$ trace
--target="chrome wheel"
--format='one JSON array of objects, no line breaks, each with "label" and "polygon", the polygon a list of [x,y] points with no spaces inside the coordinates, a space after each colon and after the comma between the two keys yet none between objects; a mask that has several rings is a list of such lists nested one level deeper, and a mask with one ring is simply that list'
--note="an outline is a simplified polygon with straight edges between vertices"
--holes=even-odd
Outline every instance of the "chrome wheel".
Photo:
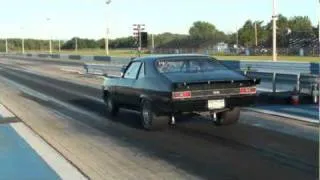
[{"label": "chrome wheel", "polygon": [[149,104],[148,102],[147,102],[143,104],[142,112],[143,122],[143,126],[148,129],[150,126],[152,122],[152,116],[151,112],[152,113],[150,109]]}]

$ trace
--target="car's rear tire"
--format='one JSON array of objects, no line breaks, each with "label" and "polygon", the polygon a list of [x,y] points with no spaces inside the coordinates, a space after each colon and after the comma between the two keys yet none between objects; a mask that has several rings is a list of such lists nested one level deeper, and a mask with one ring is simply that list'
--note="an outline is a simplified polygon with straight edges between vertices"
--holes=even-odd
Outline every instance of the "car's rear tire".
[{"label": "car's rear tire", "polygon": [[142,127],[147,130],[161,130],[167,127],[168,125],[169,120],[169,116],[157,116],[154,112],[151,102],[147,100],[142,100],[141,103],[141,113],[140,111],[141,121]]},{"label": "car's rear tire", "polygon": [[225,125],[229,125],[237,123],[239,119],[240,115],[240,108],[238,107],[236,107],[232,109],[224,112],[221,112],[218,116],[217,120],[213,122],[218,126]]},{"label": "car's rear tire", "polygon": [[104,100],[106,104],[108,115],[115,116],[117,115],[119,111],[119,107],[118,106],[114,101],[111,94],[110,93],[106,93],[104,96]]}]

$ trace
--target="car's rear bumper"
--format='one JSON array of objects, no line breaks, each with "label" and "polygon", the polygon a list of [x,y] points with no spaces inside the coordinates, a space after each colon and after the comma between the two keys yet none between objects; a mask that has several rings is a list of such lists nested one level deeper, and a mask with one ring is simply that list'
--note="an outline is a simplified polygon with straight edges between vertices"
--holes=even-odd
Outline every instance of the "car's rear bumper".
[{"label": "car's rear bumper", "polygon": [[[256,99],[256,95],[247,95],[245,96],[239,96],[223,97],[207,98],[188,100],[184,100],[174,101],[167,103],[155,103],[156,107],[158,113],[168,113],[170,114],[188,112],[204,112],[213,111],[211,112],[218,111],[216,112],[237,107],[247,107],[252,105],[255,104]],[[208,106],[208,100],[212,100],[213,99],[224,99],[225,101],[225,108],[221,109],[209,109]]]}]

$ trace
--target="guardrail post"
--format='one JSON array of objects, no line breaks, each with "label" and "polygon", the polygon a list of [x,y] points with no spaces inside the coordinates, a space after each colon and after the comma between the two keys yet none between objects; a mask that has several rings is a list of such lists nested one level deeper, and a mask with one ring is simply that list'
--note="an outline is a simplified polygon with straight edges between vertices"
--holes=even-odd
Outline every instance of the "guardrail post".
[{"label": "guardrail post", "polygon": [[313,103],[315,103],[316,104],[318,100],[317,98],[316,89],[316,85],[312,85],[312,88],[311,93],[313,97]]},{"label": "guardrail post", "polygon": [[300,92],[300,76],[301,78],[300,72],[297,76],[297,80],[296,87],[298,92]]},{"label": "guardrail post", "polygon": [[275,93],[276,91],[276,72],[273,72],[272,83],[272,90],[273,88],[272,92]]},{"label": "guardrail post", "polygon": [[88,73],[88,65],[86,64],[84,64],[84,68],[86,72],[87,75]]}]

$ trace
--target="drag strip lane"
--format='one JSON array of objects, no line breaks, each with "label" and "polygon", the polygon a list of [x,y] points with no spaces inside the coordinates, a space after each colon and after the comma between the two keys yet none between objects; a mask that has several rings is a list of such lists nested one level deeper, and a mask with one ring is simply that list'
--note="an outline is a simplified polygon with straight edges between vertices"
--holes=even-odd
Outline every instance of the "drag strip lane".
[{"label": "drag strip lane", "polygon": [[47,59],[27,57],[23,57],[19,56],[20,57],[9,56],[4,57],[8,59],[19,60],[27,61],[31,62],[35,62],[43,64],[50,64],[57,65],[74,66],[83,66],[85,62],[80,60],[63,60]]},{"label": "drag strip lane", "polygon": [[[283,177],[294,179],[302,178],[306,179],[315,177],[317,163],[316,158],[316,143],[307,140],[281,134],[242,124],[236,126],[219,128],[211,126],[206,122],[202,124],[189,122],[163,132],[146,132],[138,128],[138,117],[132,113],[124,112],[117,118],[113,119],[114,123],[110,124],[111,129],[106,126],[100,127],[100,129],[110,135],[126,137],[134,146],[138,146],[189,171],[202,177],[208,178],[216,176],[221,177],[248,177],[242,179],[264,179],[262,174],[269,174],[269,172],[278,172]],[[105,116],[103,103],[98,100],[101,96],[101,92],[97,89],[60,81],[4,67],[0,71],[0,75],[9,79],[64,102],[96,114],[106,121],[110,121]],[[293,153],[279,157],[282,153],[276,152],[273,154],[268,151],[259,151],[262,147],[265,149],[272,147],[287,154],[289,152]],[[259,141],[253,135],[260,138],[260,143],[258,149],[248,145],[255,141]],[[87,119],[86,124],[90,125],[94,122],[93,118],[87,117],[79,117],[78,120]],[[267,177],[280,178],[275,173]],[[250,168],[243,167],[243,162],[247,162]],[[43,101],[42,103],[48,105],[51,103]],[[256,173],[250,174],[251,170],[255,170]],[[229,169],[232,167],[237,167],[237,169]],[[238,137],[242,137],[240,143]],[[298,159],[292,156],[297,155]],[[294,155],[294,151],[299,152]]]}]

